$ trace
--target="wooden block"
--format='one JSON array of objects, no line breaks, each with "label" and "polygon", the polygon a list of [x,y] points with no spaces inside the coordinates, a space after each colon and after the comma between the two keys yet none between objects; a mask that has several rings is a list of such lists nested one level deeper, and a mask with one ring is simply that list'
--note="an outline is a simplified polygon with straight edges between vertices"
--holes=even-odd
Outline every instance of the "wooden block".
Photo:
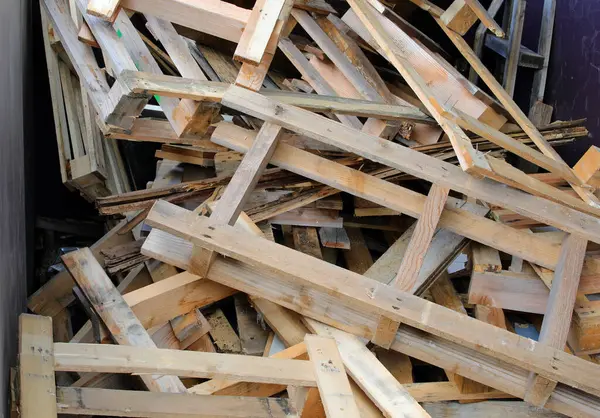
[{"label": "wooden block", "polygon": [[20,394],[19,405],[21,418],[57,418],[57,411],[56,390],[53,354],[54,350],[52,332],[52,318],[25,314],[19,316],[19,362]]}]

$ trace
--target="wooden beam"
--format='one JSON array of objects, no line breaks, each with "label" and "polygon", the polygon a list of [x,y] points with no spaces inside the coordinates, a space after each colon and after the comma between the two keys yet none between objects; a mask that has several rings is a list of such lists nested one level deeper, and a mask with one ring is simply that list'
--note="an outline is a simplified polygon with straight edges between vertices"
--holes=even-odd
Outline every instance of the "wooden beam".
[{"label": "wooden beam", "polygon": [[[430,190],[424,205],[423,211],[417,222],[416,227],[411,237],[410,242],[401,263],[395,279],[389,285],[403,292],[410,292],[417,281],[419,274],[424,262],[425,256],[429,248],[447,199],[448,197],[449,189],[433,184]],[[400,324],[399,322],[392,321],[388,318],[382,316],[377,327],[377,331],[371,341],[388,350],[394,340]]]},{"label": "wooden beam", "polygon": [[[83,290],[93,307],[108,329],[117,344],[124,345],[130,345],[147,348],[156,348],[156,346],[142,325],[104,271],[102,267],[94,257],[88,247],[63,256],[63,262],[79,286]],[[171,376],[140,376],[148,389],[154,392],[184,392],[185,388],[178,378]]]},{"label": "wooden beam", "polygon": [[203,417],[244,418],[248,417],[259,418],[296,418],[295,409],[289,404],[287,399],[271,398],[256,398],[196,395],[165,393],[152,393],[140,391],[128,391],[87,388],[72,388],[60,387],[56,389],[60,414],[77,415],[94,415],[131,417],[150,416],[159,418],[182,417]]},{"label": "wooden beam", "polygon": [[308,361],[276,359],[276,360],[264,357],[186,351],[100,344],[87,344],[55,343],[55,351],[54,362],[56,370],[62,371],[116,373],[169,375],[187,377],[227,379],[234,379],[251,382],[270,383],[315,387],[316,383],[313,367]]},{"label": "wooden beam", "polygon": [[[558,349],[563,349],[567,341],[567,337],[571,326],[571,320],[575,303],[588,240],[570,234],[563,240],[560,259],[554,277],[540,335],[539,342]],[[532,373],[526,392],[525,400],[537,406],[543,407],[556,387],[556,381]]]},{"label": "wooden beam", "polygon": [[[496,388],[514,396],[523,398],[529,372],[517,366],[512,362],[508,363],[478,352],[474,349],[461,346],[453,342],[401,325],[393,349],[442,368],[451,369],[464,376]],[[213,280],[227,280],[231,283],[239,283],[239,279],[243,277],[249,292],[260,293],[262,287],[249,285],[251,281],[265,284],[265,278],[276,285],[278,295],[288,295],[281,299],[274,295],[270,297],[287,307],[307,314],[311,317],[333,326],[350,332],[358,336],[370,338],[371,334],[365,331],[364,325],[359,325],[355,320],[356,309],[324,302],[322,306],[327,306],[327,313],[315,311],[315,304],[295,304],[284,301],[298,301],[296,297],[303,289],[296,283],[292,284],[286,280],[282,281],[280,276],[264,270],[258,270],[227,259],[217,258],[208,275]],[[149,250],[147,254],[185,269],[189,268],[192,244],[154,228],[145,243]],[[586,414],[591,417],[600,412],[600,398],[587,396],[584,401],[578,391],[560,383],[545,407],[556,411],[568,414]],[[329,296],[315,288],[314,301],[324,296],[328,301]],[[165,252],[163,248],[172,248],[175,242],[179,243],[177,252]],[[375,324],[376,316],[372,316],[369,320],[372,328]],[[363,316],[359,323],[367,318]]]},{"label": "wooden beam", "polygon": [[[307,177],[413,217],[418,218],[422,212],[426,197],[402,187],[341,165],[285,144],[279,144],[271,159],[271,163],[285,169]],[[485,215],[472,205],[463,209],[464,203],[450,196],[451,207],[446,208],[440,219],[440,227],[511,254],[515,254],[527,260],[536,259],[538,264],[555,268],[559,255],[559,246],[533,234],[529,234],[490,220],[480,215]],[[228,124],[220,123],[211,138],[214,142],[240,152],[246,152],[251,146],[254,134],[250,131]],[[355,187],[359,184],[365,187]]]},{"label": "wooden beam", "polygon": [[354,399],[341,357],[337,348],[336,341],[332,338],[322,337],[309,334],[305,337],[305,341],[309,357],[314,369],[320,395],[328,418],[359,418],[361,415]]},{"label": "wooden beam", "polygon": [[19,406],[20,416],[24,418],[57,418],[57,410],[53,345],[53,331],[51,318],[33,315],[21,314],[19,318]]},{"label": "wooden beam", "polygon": [[[486,354],[541,374],[548,378],[575,385],[583,391],[594,394],[599,393],[597,381],[600,377],[600,373],[592,372],[593,368],[598,366],[551,348],[466,316],[459,314],[417,297],[386,286],[341,268],[249,234],[240,239],[238,229],[225,225],[210,226],[209,220],[200,217],[190,222],[189,211],[166,202],[158,201],[150,212],[147,219],[149,225],[191,239],[195,245],[200,245],[242,262],[245,268],[263,269],[269,277],[276,275],[289,282],[288,286],[309,286],[313,289],[331,290],[332,286],[336,288],[336,303],[326,303],[327,313],[332,309],[332,305],[347,304],[358,307],[357,314],[361,313],[362,321],[368,316],[371,327],[366,330],[362,324],[361,335],[371,337],[378,315],[385,315],[391,319],[435,334],[476,350],[484,350]],[[260,284],[252,284],[249,276],[230,279],[218,276],[217,259],[209,272],[215,271],[209,277],[222,283],[232,284],[245,292],[268,298],[293,309],[299,307],[281,298],[282,289],[277,286],[265,286],[267,275]],[[352,318],[339,317],[334,326],[355,333],[359,330],[342,323]],[[303,312],[306,316],[331,324],[332,320],[325,315]],[[422,320],[424,313],[427,318],[426,323]],[[486,341],[484,348],[481,341]]]}]

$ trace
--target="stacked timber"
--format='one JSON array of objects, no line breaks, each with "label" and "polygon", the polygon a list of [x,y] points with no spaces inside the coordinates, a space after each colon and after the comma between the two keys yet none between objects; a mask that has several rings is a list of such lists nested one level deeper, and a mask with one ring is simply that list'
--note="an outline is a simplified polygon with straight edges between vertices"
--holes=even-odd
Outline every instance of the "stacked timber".
[{"label": "stacked timber", "polygon": [[[571,168],[553,148],[588,136],[582,120],[550,122],[544,103],[535,102],[528,118],[512,99],[514,85],[511,48],[503,85],[495,79],[462,36],[474,25],[501,42],[506,33],[492,17],[499,9],[495,1],[487,12],[477,0],[456,0],[445,10],[427,0],[412,0],[466,60],[481,83],[471,81],[449,63],[450,55],[434,40],[379,0],[351,0],[329,4],[324,0],[265,0],[228,2],[216,0],[40,0],[43,31],[63,183],[90,200],[111,227],[94,244],[63,254],[63,267],[28,298],[31,313],[20,316],[20,360],[13,374],[13,413],[26,418],[55,417],[59,414],[96,416],[201,417],[519,417],[600,417],[600,297],[600,251],[599,151],[594,146]],[[156,174],[143,190],[131,188],[127,160],[119,152],[118,141],[155,142]],[[505,44],[521,46],[511,32]]]}]

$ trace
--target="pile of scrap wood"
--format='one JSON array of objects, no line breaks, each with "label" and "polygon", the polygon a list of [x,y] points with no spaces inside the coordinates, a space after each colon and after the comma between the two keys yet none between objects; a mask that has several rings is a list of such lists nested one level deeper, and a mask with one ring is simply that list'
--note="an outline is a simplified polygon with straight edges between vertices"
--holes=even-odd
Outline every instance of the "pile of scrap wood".
[{"label": "pile of scrap wood", "polygon": [[[477,0],[456,0],[445,10],[426,0],[410,0],[468,62],[487,90],[471,82],[449,63],[450,55],[435,41],[377,0],[350,0],[329,5],[325,0],[257,0],[254,4],[216,0],[41,0],[43,31],[63,181],[93,201],[112,227],[96,244],[63,255],[64,268],[30,297],[28,307],[35,315],[21,316],[19,369],[14,374],[14,413],[29,418],[62,414],[119,416],[310,417],[600,416],[600,313],[600,202],[595,192],[600,183],[600,151],[592,147],[572,169],[553,148],[587,136],[583,121],[530,121],[462,37],[477,21],[490,38],[506,36],[493,17],[502,2],[494,1],[489,14]],[[156,142],[157,175],[145,190],[131,190],[116,140]]]}]

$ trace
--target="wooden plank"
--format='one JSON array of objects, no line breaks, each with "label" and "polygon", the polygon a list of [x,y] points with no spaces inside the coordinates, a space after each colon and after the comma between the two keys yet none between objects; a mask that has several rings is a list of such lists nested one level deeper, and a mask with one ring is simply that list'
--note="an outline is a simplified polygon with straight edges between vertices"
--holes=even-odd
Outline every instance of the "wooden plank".
[{"label": "wooden plank", "polygon": [[265,123],[259,132],[253,145],[246,154],[231,180],[225,190],[210,218],[213,222],[233,225],[238,217],[247,198],[252,191],[264,169],[265,169],[277,145],[277,139],[282,127],[278,125],[269,123]]},{"label": "wooden plank", "polygon": [[302,10],[294,9],[291,14],[325,53],[328,57],[364,98],[373,101],[383,101],[382,97],[373,86],[369,84],[358,70],[346,56],[340,51],[336,45],[319,26],[309,14]]},{"label": "wooden plank", "polygon": [[448,197],[449,189],[433,184],[428,194],[424,207],[423,212],[417,223],[415,230],[411,238],[407,251],[402,259],[402,263],[394,280],[390,285],[394,286],[400,290],[405,291],[410,291],[416,282],[425,258],[425,255],[430,245],[440,217]]},{"label": "wooden plank", "polygon": [[[420,271],[423,265],[425,257],[437,227],[438,222],[448,197],[449,189],[432,184],[423,208],[423,212],[417,223],[406,252],[405,253],[396,276],[389,285],[405,292],[410,292],[413,288],[418,279]],[[387,318],[382,317],[377,327],[377,331],[371,341],[384,348],[389,349],[396,336],[400,323],[391,321]]]},{"label": "wooden plank", "polygon": [[296,360],[274,359],[264,357],[209,353],[187,351],[102,344],[88,344],[54,343],[55,354],[54,358],[55,370],[61,371],[145,374],[157,374],[204,378],[230,379],[264,383],[275,383],[315,387],[316,383],[313,367],[308,361]]},{"label": "wooden plank", "polygon": [[333,338],[321,337],[309,334],[305,338],[308,353],[310,360],[313,365],[321,398],[328,418],[343,418],[360,417],[360,413],[354,399],[342,360],[335,341]]},{"label": "wooden plank", "polygon": [[[556,270],[540,334],[539,342],[558,349],[564,349],[571,324],[571,320],[575,303],[588,240],[572,235],[568,235],[563,241],[559,263]],[[545,405],[550,395],[556,387],[557,382],[532,373],[524,400],[537,406]]]},{"label": "wooden plank", "polygon": [[[599,374],[592,371],[598,366],[525,338],[516,335],[464,315],[459,314],[417,297],[386,286],[341,268],[249,234],[241,238],[238,229],[225,225],[214,226],[210,229],[208,219],[199,217],[190,223],[189,212],[167,202],[158,201],[147,217],[147,224],[190,239],[197,245],[201,245],[242,262],[246,270],[259,269],[264,273],[261,285],[253,285],[248,275],[230,279],[220,275],[217,265],[225,266],[216,260],[209,273],[210,279],[231,284],[249,293],[265,296],[289,308],[298,309],[296,305],[280,298],[283,289],[278,286],[265,286],[267,280],[273,280],[274,275],[280,276],[279,283],[285,280],[289,286],[310,286],[313,291],[336,288],[336,304],[326,303],[328,312],[337,304],[348,304],[361,307],[356,312],[364,322],[367,314],[372,327],[368,330],[363,326],[358,329],[343,323],[351,319],[346,317],[333,321],[322,314],[303,312],[306,316],[329,323],[335,322],[337,328],[371,337],[378,315],[387,316],[391,319],[429,332],[476,350],[484,350],[486,354],[568,384],[576,384],[578,388],[589,393],[599,393],[597,382]],[[426,323],[422,320],[424,313],[427,318]],[[372,289],[367,293],[363,289]],[[403,302],[397,304],[397,298]],[[482,341],[486,341],[484,348]]]},{"label": "wooden plank", "polygon": [[96,415],[129,417],[150,416],[159,418],[176,417],[234,417],[273,418],[296,417],[295,410],[289,403],[287,399],[230,397],[179,394],[151,393],[140,391],[126,391],[86,388],[63,388],[58,388],[58,401],[61,414],[76,415]]},{"label": "wooden plank", "polygon": [[[308,13],[302,10],[294,9],[292,15],[314,40],[332,62],[343,77],[333,77],[329,80],[329,84],[333,85],[336,80],[348,80],[359,96],[377,102],[384,102],[393,103],[392,95],[386,87],[387,93],[385,99],[374,85],[368,80],[360,69],[366,67],[363,65],[355,65],[358,60],[353,60],[348,56],[349,54],[340,50],[341,45],[330,38],[326,32],[312,18]],[[377,136],[381,136],[390,139],[397,133],[398,127],[390,127],[378,120],[368,119],[363,128],[363,129]],[[334,33],[339,34],[339,33],[332,24],[329,33]],[[311,59],[313,66],[317,64],[324,65],[322,62]],[[355,44],[355,51],[360,49]],[[359,55],[354,55],[355,59]],[[382,81],[380,85],[385,85]],[[380,77],[377,81],[381,81]]]},{"label": "wooden plank", "polygon": [[[357,154],[442,186],[447,187],[465,194],[512,210],[525,216],[535,219],[571,233],[577,233],[595,242],[600,240],[600,231],[593,231],[600,229],[595,218],[553,203],[489,181],[474,178],[457,167],[434,158],[370,135],[365,134],[312,113],[273,101],[260,95],[231,85],[222,99],[223,104],[257,117],[266,119],[272,123],[279,123],[283,127]],[[573,222],[566,222],[565,210],[569,212],[569,220],[578,219],[577,224]],[[544,207],[543,214],[539,205]]]},{"label": "wooden plank", "polygon": [[500,272],[502,269],[502,265],[499,252],[493,248],[475,243],[471,243],[471,254],[472,270],[475,272]]},{"label": "wooden plank", "polygon": [[53,346],[52,327],[52,318],[25,314],[21,314],[19,318],[19,402],[20,416],[24,418],[50,418],[57,417],[57,410]]},{"label": "wooden plank", "polygon": [[393,417],[399,417],[423,418],[429,416],[398,381],[377,359],[372,352],[367,349],[364,341],[353,335],[325,325],[317,321],[306,319],[305,321],[311,330],[320,336],[334,338],[346,371],[359,386],[386,416]]},{"label": "wooden plank", "polygon": [[103,54],[107,55],[116,77],[124,70],[131,70],[136,71],[137,69],[134,62],[125,48],[124,44],[120,39],[110,23],[102,20],[97,14],[86,12],[86,8],[94,7],[95,0],[88,2],[85,0],[75,0],[77,7],[102,50]]},{"label": "wooden plank", "polygon": [[[490,389],[489,391],[481,393],[467,393],[463,394],[458,390],[453,382],[429,382],[427,383],[416,383],[404,385],[405,389],[419,402],[439,402],[456,400],[457,401],[472,401],[492,399],[497,399],[512,398],[512,396],[496,390]],[[427,404],[424,404],[425,408]]]},{"label": "wooden plank", "polygon": [[184,26],[237,43],[240,39],[244,28],[250,16],[251,11],[223,1],[217,1],[161,0],[121,0],[122,7],[142,13],[153,15],[164,20]]},{"label": "wooden plank", "polygon": [[[106,326],[117,344],[124,345],[132,345],[138,347],[155,348],[156,346],[126,302],[114,286],[88,247],[63,256],[63,261],[77,283],[87,296],[94,309]],[[140,376],[148,389],[154,392],[184,392],[185,388],[178,378],[171,376]]]},{"label": "wooden plank", "polygon": [[[75,300],[72,291],[74,284],[73,279],[67,271],[63,271],[52,277],[48,282],[29,297],[28,303],[28,307],[31,311],[40,315],[53,316],[57,314]],[[100,239],[90,247],[95,257],[103,264],[105,260],[100,250],[132,241],[133,237],[130,233],[124,234],[118,234],[125,225],[127,221],[122,221],[113,228]]]},{"label": "wooden plank", "polygon": [[518,67],[523,29],[524,25],[526,2],[523,0],[513,0],[512,5],[510,27],[508,39],[509,45],[508,56],[505,62],[503,78],[503,85],[508,95],[513,96],[516,83],[516,78]]},{"label": "wooden plank", "polygon": [[[436,279],[465,247],[469,241],[463,237],[447,230],[439,229],[435,233],[416,282],[410,292],[419,295]],[[395,278],[417,223],[408,228],[373,265],[364,275],[381,283],[389,284]],[[485,216],[486,208],[464,202],[463,208]]]},{"label": "wooden plank", "polygon": [[[340,165],[285,144],[279,144],[271,159],[271,163],[291,171],[387,207],[413,217],[420,216],[426,197],[401,187]],[[452,203],[452,209],[448,208],[443,212],[439,222],[441,227],[449,230],[510,254],[514,254],[528,260],[532,258],[545,261],[536,263],[551,268],[555,268],[559,253],[559,245],[555,243],[551,245],[540,237],[520,231],[510,227],[470,213],[470,209],[465,210],[459,209],[464,205],[451,197],[447,200]],[[246,152],[251,145],[253,133],[230,124],[219,124],[211,139],[215,142],[241,152]],[[364,185],[358,189],[357,184]],[[476,212],[481,216],[485,213]],[[469,177],[469,181],[475,180]]]},{"label": "wooden plank", "polygon": [[[528,375],[528,371],[517,366],[512,362],[508,363],[478,352],[471,348],[464,347],[439,337],[424,333],[404,325],[400,329],[392,349],[406,354],[442,368],[451,369],[464,376],[478,381],[520,398],[524,396]],[[316,287],[313,301],[325,296],[327,301],[321,304],[327,307],[326,313],[316,312],[314,303],[306,305],[295,305],[284,301],[293,301],[302,290],[297,284],[290,286],[290,281],[281,281],[279,275],[246,267],[242,268],[240,263],[231,262],[227,259],[217,258],[209,274],[212,280],[230,280],[230,283],[239,283],[239,279],[243,278],[245,283],[250,284],[251,280],[264,285],[266,279],[273,282],[278,290],[289,296],[285,299],[278,299],[274,294],[272,298],[292,309],[301,311],[316,319],[338,328],[347,330],[358,336],[370,337],[363,326],[357,325],[355,315],[356,310],[330,303],[325,293],[320,293]],[[561,384],[557,386],[546,406],[550,409],[567,414],[581,414],[592,417],[600,413],[600,398],[587,396],[584,400],[578,391]],[[168,249],[176,242],[180,243],[180,250],[169,255],[169,260],[161,256],[162,252],[155,253],[157,258],[167,261],[184,269],[189,268],[192,245],[154,228],[146,241],[146,245],[156,241],[157,237],[161,236],[154,248],[162,248],[165,244]],[[264,287],[249,285],[249,293],[260,293]],[[372,315],[370,324],[374,327],[376,317]]]},{"label": "wooden plank", "polygon": [[274,30],[279,16],[285,4],[285,0],[258,0],[255,4],[239,41],[234,55],[234,59],[256,65],[260,64],[272,34]]}]

